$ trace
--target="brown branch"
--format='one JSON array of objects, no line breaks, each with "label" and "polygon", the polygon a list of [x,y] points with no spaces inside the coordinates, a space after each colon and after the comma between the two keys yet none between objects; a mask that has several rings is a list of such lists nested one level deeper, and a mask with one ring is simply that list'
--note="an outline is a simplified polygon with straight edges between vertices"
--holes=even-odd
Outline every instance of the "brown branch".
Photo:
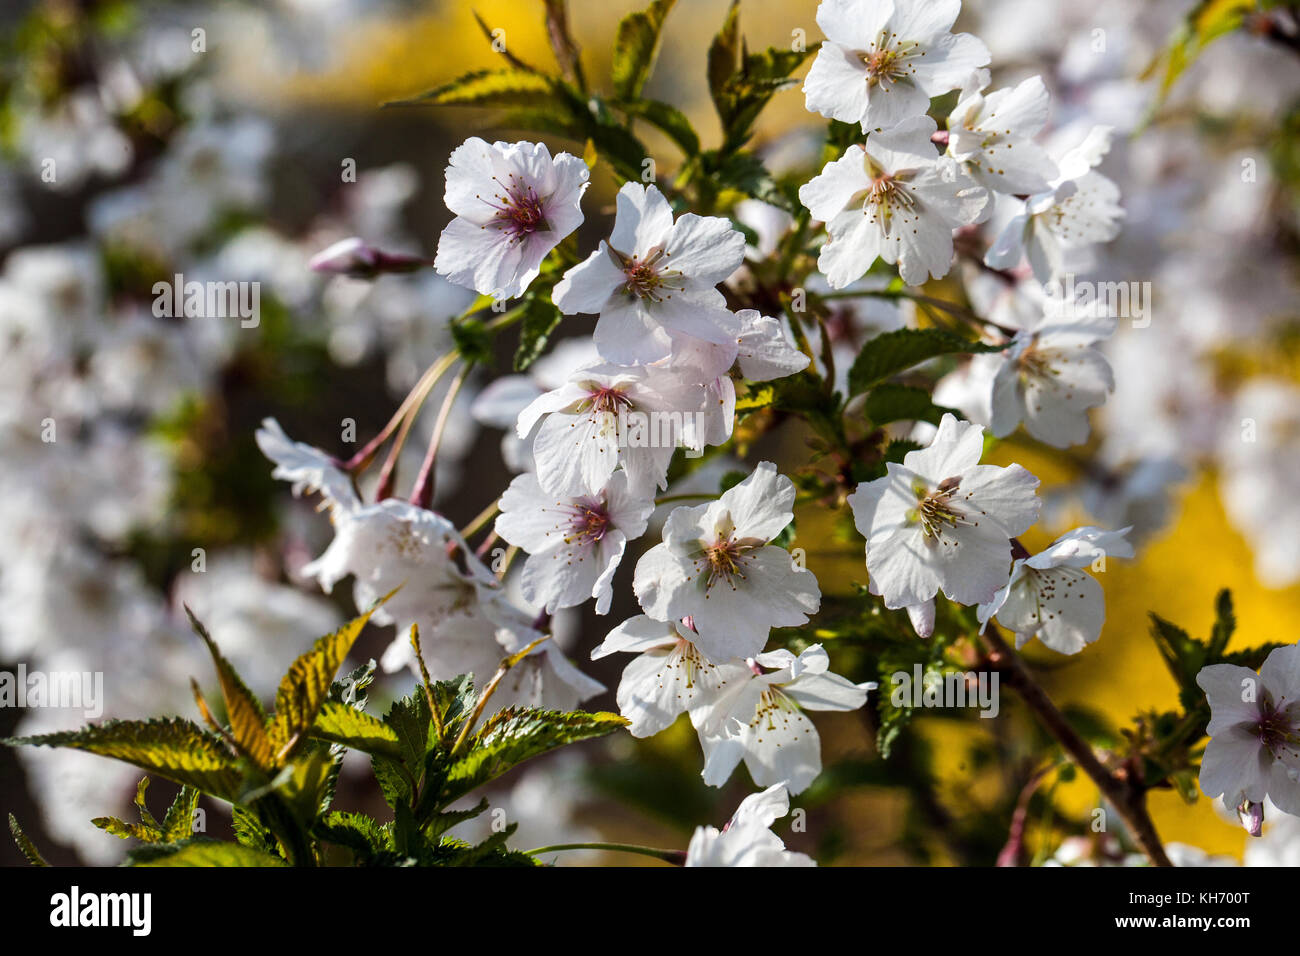
[{"label": "brown branch", "polygon": [[1137,844],[1156,866],[1172,866],[1148,812],[1144,789],[1125,776],[1113,773],[1100,762],[1089,745],[1078,735],[1026,668],[1017,654],[1008,646],[995,626],[990,622],[983,636],[990,650],[989,662],[1017,692],[1051,736],[1056,739],[1097,786],[1105,798],[1121,816]]}]

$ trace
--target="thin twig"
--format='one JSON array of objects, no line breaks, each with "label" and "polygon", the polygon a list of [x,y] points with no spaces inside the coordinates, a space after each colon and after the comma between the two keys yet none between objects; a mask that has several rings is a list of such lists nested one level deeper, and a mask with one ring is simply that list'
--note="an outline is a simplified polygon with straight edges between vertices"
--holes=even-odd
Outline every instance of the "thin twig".
[{"label": "thin twig", "polygon": [[1051,736],[1061,744],[1079,766],[1095,783],[1105,798],[1121,816],[1137,844],[1156,866],[1172,866],[1147,810],[1144,790],[1134,783],[1111,772],[1097,758],[1092,749],[1075,731],[1026,668],[1017,654],[1008,646],[995,626],[990,623],[982,637],[990,649],[989,662],[1019,694]]}]

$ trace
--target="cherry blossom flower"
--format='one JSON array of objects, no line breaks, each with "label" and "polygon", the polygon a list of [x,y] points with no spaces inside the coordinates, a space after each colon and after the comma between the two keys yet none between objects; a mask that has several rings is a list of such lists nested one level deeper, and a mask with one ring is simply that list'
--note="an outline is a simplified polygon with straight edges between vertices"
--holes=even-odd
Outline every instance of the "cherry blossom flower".
[{"label": "cherry blossom flower", "polygon": [[820,607],[820,590],[813,574],[795,563],[788,550],[768,544],[793,521],[794,484],[769,462],[761,462],[752,474],[709,504],[674,509],[664,526],[663,542],[647,551],[638,562],[632,585],[644,611],[655,620],[674,621],[690,616],[698,635],[693,641],[708,658],[718,660],[749,657],[761,650],[771,627],[802,625]]},{"label": "cherry blossom flower", "polygon": [[1212,712],[1207,729],[1210,740],[1205,749],[1200,771],[1200,787],[1211,798],[1222,796],[1224,805],[1231,810],[1245,803],[1262,803],[1267,796],[1282,812],[1300,816],[1300,644],[1271,650],[1258,674],[1248,668],[1232,664],[1214,664],[1201,669],[1196,681],[1205,693]]},{"label": "cherry blossom flower", "polygon": [[[598,365],[577,371],[565,385],[539,396],[520,413],[515,431],[525,438],[540,421],[533,447],[538,483],[547,493],[576,495],[601,490],[620,464],[627,473],[632,495],[648,497],[666,484],[667,468],[676,446],[700,447],[695,416],[704,412],[705,388],[681,376],[676,371],[659,367]],[[638,433],[629,432],[631,424],[644,425]]]},{"label": "cherry blossom flower", "polygon": [[863,131],[886,130],[927,112],[931,99],[961,86],[971,72],[991,61],[988,49],[974,35],[949,33],[961,7],[960,0],[822,0],[817,9],[817,22],[827,37],[806,77],[803,89],[808,110],[843,122],[860,123]]},{"label": "cherry blossom flower", "polygon": [[820,738],[805,710],[850,711],[862,707],[875,683],[855,684],[829,671],[829,657],[821,645],[812,645],[797,656],[785,649],[757,655],[747,680],[735,682],[715,702],[690,712],[705,754],[704,783],[722,787],[743,759],[754,781],[762,787],[783,781],[793,795],[805,789],[821,771]]},{"label": "cherry blossom flower", "polygon": [[947,121],[948,153],[960,163],[978,183],[995,192],[1016,195],[1042,193],[1060,173],[1048,153],[1031,139],[1047,122],[1050,96],[1040,76],[1029,77],[1013,88],[1002,89],[986,94],[981,91],[988,82],[987,71],[977,71],[969,80]]},{"label": "cherry blossom flower", "polygon": [[569,270],[553,290],[553,301],[565,314],[598,313],[595,342],[604,360],[625,365],[647,363],[667,358],[671,350],[670,331],[721,344],[731,341],[731,324],[723,295],[715,288],[741,265],[744,255],[744,236],[725,219],[686,213],[674,222],[671,206],[656,186],[629,182],[619,191],[613,235],[583,262]]},{"label": "cherry blossom flower", "polygon": [[865,145],[854,144],[799,190],[800,200],[816,219],[826,222],[829,237],[819,256],[818,267],[833,288],[843,288],[866,273],[877,258],[898,265],[903,280],[912,286],[924,283],[929,275],[939,279],[949,271],[953,255],[952,230],[979,220],[987,207],[989,194],[950,157],[940,156],[930,139],[936,128],[933,120],[922,115],[887,132],[869,135]]},{"label": "cherry blossom flower", "polygon": [[559,341],[550,352],[533,363],[526,374],[503,376],[493,381],[476,396],[471,407],[473,417],[480,424],[505,430],[502,440],[502,456],[507,467],[516,472],[531,471],[535,466],[531,456],[532,435],[518,436],[515,431],[520,412],[545,392],[563,385],[576,370],[600,363],[599,356],[589,338],[572,338]]},{"label": "cherry blossom flower", "polygon": [[[303,568],[303,575],[316,578],[327,594],[343,578],[352,574],[354,603],[358,609],[368,608],[390,591],[398,589],[371,617],[377,625],[396,624],[397,636],[382,662],[386,670],[396,670],[411,661],[406,645],[410,624],[418,624],[431,657],[437,657],[439,646],[450,652],[452,643],[463,642],[471,651],[449,654],[448,661],[475,657],[480,647],[495,661],[504,655],[487,643],[501,625],[493,619],[492,597],[501,587],[492,573],[476,559],[450,521],[436,513],[393,498],[339,515],[333,541],[321,555]],[[450,678],[461,672],[448,667],[440,676]]]},{"label": "cherry blossom flower", "polygon": [[1089,432],[1088,409],[1103,404],[1114,387],[1114,375],[1103,353],[1093,346],[1114,334],[1117,320],[1092,306],[1076,317],[1066,314],[1059,318],[1047,313],[1034,329],[1018,331],[1009,348],[995,356],[1000,362],[992,384],[990,431],[999,438],[1010,434],[1022,421],[1030,436],[1061,449],[1087,440]]},{"label": "cherry blossom flower", "polygon": [[611,631],[591,655],[593,661],[617,652],[638,653],[637,657],[625,667],[616,695],[620,713],[630,721],[629,732],[636,737],[648,737],[667,729],[680,714],[711,703],[731,684],[749,679],[750,669],[739,659],[717,663],[704,656],[693,642],[697,636],[685,622],[661,622],[640,614],[624,622]]},{"label": "cherry blossom flower", "polygon": [[1016,634],[1017,648],[1036,636],[1045,645],[1062,654],[1074,654],[1099,638],[1105,616],[1104,595],[1098,582],[1082,569],[1106,557],[1132,558],[1134,550],[1125,537],[1129,530],[1109,531],[1090,526],[1075,529],[1061,536],[1039,554],[1014,560],[1009,580],[988,603],[978,607],[977,616],[984,625],[996,615],[998,622]]},{"label": "cherry blossom flower", "polygon": [[1119,233],[1124,212],[1119,205],[1120,193],[1115,183],[1094,169],[1109,151],[1111,128],[1094,127],[1082,143],[1067,152],[1057,162],[1060,174],[1041,192],[1031,195],[1024,201],[1003,197],[999,204],[1012,211],[1010,217],[985,256],[985,263],[994,268],[1007,269],[1016,267],[1023,258],[1027,259],[1038,281],[1044,284],[1060,280],[1071,267],[1070,256],[1085,251],[1095,244],[1110,241]]},{"label": "cherry blossom flower", "polygon": [[[491,701],[493,710],[511,706],[538,708],[568,712],[574,710],[582,702],[605,691],[604,685],[581,672],[551,639],[541,643],[504,675]],[[511,607],[512,618],[497,617],[507,626],[497,631],[496,638],[506,655],[517,653],[542,635],[530,627],[523,613]]]},{"label": "cherry blossom flower", "polygon": [[332,510],[353,511],[360,507],[361,503],[350,475],[345,472],[337,460],[319,449],[290,439],[275,419],[267,417],[254,435],[262,453],[275,464],[271,477],[292,482],[293,495],[320,492],[325,504]]},{"label": "cherry blossom flower", "polygon": [[529,555],[522,572],[522,589],[527,602],[544,606],[547,613],[595,598],[597,614],[607,613],[613,595],[612,580],[628,541],[642,535],[655,504],[651,498],[631,495],[626,472],[615,472],[600,492],[561,498],[543,491],[532,473],[517,476],[502,496],[495,530],[507,543],[521,547]]},{"label": "cherry blossom flower", "polygon": [[565,152],[552,157],[545,144],[526,142],[490,144],[473,136],[452,152],[446,172],[445,204],[456,216],[441,234],[434,269],[453,282],[499,299],[517,298],[537,276],[546,255],[584,221],[579,202],[588,184],[589,170],[581,159]]},{"label": "cherry blossom flower", "polygon": [[685,867],[701,867],[816,866],[815,860],[805,854],[787,850],[782,840],[771,831],[772,824],[789,813],[789,794],[784,785],[778,783],[759,793],[752,794],[743,800],[730,820],[721,831],[711,826],[697,827],[688,846]]},{"label": "cherry blossom flower", "polygon": [[1020,466],[1001,467],[978,464],[983,448],[983,428],[945,413],[931,446],[907,453],[902,464],[887,463],[887,475],[861,485],[848,498],[857,528],[867,540],[867,567],[874,589],[883,596],[887,608],[901,608],[928,603],[939,591],[960,604],[987,603],[1004,584],[1011,559],[1010,539],[1036,522],[1041,503],[1034,493],[1039,480]]}]

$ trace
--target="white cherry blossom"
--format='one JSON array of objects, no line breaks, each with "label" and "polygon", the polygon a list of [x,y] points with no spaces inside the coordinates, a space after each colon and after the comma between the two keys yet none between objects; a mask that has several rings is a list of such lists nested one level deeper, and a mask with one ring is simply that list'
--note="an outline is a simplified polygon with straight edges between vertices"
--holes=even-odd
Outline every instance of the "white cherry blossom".
[{"label": "white cherry blossom", "polygon": [[749,867],[816,866],[815,861],[807,855],[786,849],[783,841],[770,830],[772,824],[789,813],[789,793],[783,784],[778,783],[759,793],[752,794],[743,800],[730,820],[722,830],[709,826],[697,827],[688,846],[685,867]]},{"label": "white cherry blossom", "polygon": [[553,301],[565,314],[584,313],[599,314],[594,340],[605,361],[628,365],[647,363],[668,357],[671,350],[670,333],[676,332],[724,345],[732,339],[732,323],[722,294],[716,287],[740,266],[744,257],[744,236],[725,219],[686,213],[674,221],[671,206],[656,186],[629,182],[618,192],[616,217],[612,235],[582,263],[570,269],[554,288]]},{"label": "white cherry blossom", "polygon": [[738,659],[716,663],[703,655],[693,642],[697,636],[685,622],[661,622],[640,614],[624,622],[611,631],[590,656],[596,660],[616,652],[637,653],[637,657],[625,667],[616,695],[620,713],[630,721],[629,732],[636,737],[651,736],[669,727],[680,714],[711,703],[731,684],[748,679],[750,672],[746,664]]},{"label": "white cherry blossom", "polygon": [[1072,309],[1057,317],[1048,312],[1033,329],[1018,331],[1008,348],[994,357],[1000,361],[992,383],[990,431],[999,438],[1010,434],[1022,421],[1030,436],[1060,449],[1086,441],[1089,433],[1088,410],[1104,403],[1114,387],[1114,376],[1108,361],[1096,345],[1113,335],[1117,320],[1092,306],[1074,316]]},{"label": "white cherry blossom", "polygon": [[[632,494],[647,497],[666,484],[667,467],[677,446],[701,447],[695,423],[705,408],[705,388],[670,369],[656,367],[599,365],[577,371],[565,385],[539,396],[520,413],[515,431],[523,439],[537,426],[533,447],[538,483],[551,494],[582,494],[601,489],[620,464],[627,473]],[[641,422],[644,428],[632,429]]]},{"label": "white cherry blossom", "polygon": [[1012,87],[985,94],[981,91],[988,81],[987,71],[977,71],[969,80],[947,121],[948,153],[961,163],[975,180],[990,190],[1003,194],[1028,195],[1043,192],[1058,175],[1057,167],[1044,148],[1031,140],[1047,122],[1049,110],[1049,95],[1041,77],[1033,76]]},{"label": "white cherry blossom", "polygon": [[805,710],[852,711],[862,707],[874,683],[855,684],[829,671],[829,657],[821,645],[813,645],[797,656],[785,649],[757,655],[747,680],[736,682],[712,704],[692,710],[691,717],[705,754],[704,783],[722,787],[742,760],[756,783],[761,786],[784,782],[792,795],[804,791],[821,771],[820,738]]},{"label": "white cherry blossom", "polygon": [[1041,503],[1034,492],[1040,481],[1020,466],[1001,467],[978,464],[983,450],[983,428],[945,413],[931,446],[907,453],[902,464],[887,463],[887,475],[861,485],[848,498],[858,530],[867,539],[867,567],[874,591],[883,596],[887,608],[901,608],[928,603],[939,591],[960,604],[987,603],[1006,582],[1011,559],[1010,540],[1036,522]]},{"label": "white cherry blossom", "polygon": [[771,628],[802,625],[820,607],[820,590],[813,573],[797,565],[788,550],[768,544],[793,521],[794,486],[771,462],[761,462],[752,474],[709,504],[674,509],[664,526],[663,542],[647,551],[638,562],[632,585],[644,611],[658,621],[675,621],[689,616],[695,625],[697,646],[712,660],[749,657],[761,650]]},{"label": "white cherry blossom", "polygon": [[573,496],[559,496],[543,492],[534,474],[517,475],[500,499],[501,513],[495,524],[496,531],[507,543],[521,547],[529,555],[522,572],[522,589],[526,600],[552,613],[559,608],[575,606],[595,597],[597,614],[607,613],[613,595],[612,580],[628,541],[643,535],[654,504],[651,498],[631,495],[626,472],[615,472],[601,491]]},{"label": "white cherry blossom", "polygon": [[294,495],[319,492],[327,506],[332,510],[354,511],[361,506],[352,478],[333,457],[317,448],[290,439],[275,419],[267,417],[254,435],[262,454],[275,463],[272,478],[291,481]]},{"label": "white cherry blossom", "polygon": [[816,21],[826,35],[803,85],[808,110],[843,122],[860,123],[863,130],[888,129],[927,112],[931,98],[960,87],[972,71],[989,63],[989,50],[974,35],[949,33],[961,8],[960,0],[822,0],[817,9]]},{"label": "white cherry blossom", "polygon": [[940,156],[930,140],[936,129],[933,119],[922,115],[888,131],[869,135],[865,145],[852,144],[840,159],[828,163],[820,174],[800,188],[798,197],[814,218],[825,222],[829,236],[818,257],[818,267],[833,288],[844,288],[866,273],[877,258],[898,265],[902,279],[910,285],[921,285],[929,277],[940,278],[950,270],[953,254],[952,230],[981,220],[990,195],[950,157]]},{"label": "white cherry blossom", "polygon": [[1300,816],[1300,644],[1271,650],[1258,674],[1248,668],[1232,664],[1214,664],[1201,669],[1196,681],[1205,693],[1212,712],[1207,729],[1210,740],[1205,749],[1200,771],[1200,787],[1211,798],[1222,796],[1224,805],[1231,810],[1245,803],[1262,803],[1266,796],[1283,812]]},{"label": "white cherry blossom", "polygon": [[588,184],[589,170],[581,159],[565,152],[552,157],[545,144],[525,142],[491,144],[473,136],[452,152],[446,172],[445,204],[456,216],[441,235],[434,269],[455,283],[502,300],[519,296],[536,277],[547,254],[584,221],[579,202]]},{"label": "white cherry blossom", "polygon": [[1009,579],[989,603],[980,606],[976,614],[983,625],[996,616],[999,623],[1015,634],[1018,648],[1036,636],[1046,646],[1064,654],[1074,654],[1099,638],[1105,617],[1104,596],[1101,585],[1083,569],[1108,557],[1131,558],[1134,550],[1124,536],[1132,529],[1109,531],[1090,526],[1075,529],[1061,536],[1039,554],[1014,560]]},{"label": "white cherry blossom", "polygon": [[316,578],[327,594],[343,578],[352,575],[354,604],[359,610],[368,608],[393,589],[398,589],[373,615],[372,620],[378,625],[394,624],[398,629],[392,646],[382,662],[386,670],[395,670],[412,661],[406,646],[410,625],[418,623],[430,658],[437,658],[441,650],[448,653],[441,677],[451,678],[462,672],[451,665],[467,657],[482,659],[481,651],[494,661],[505,655],[488,643],[500,625],[491,619],[497,609],[490,606],[500,587],[494,575],[476,559],[451,522],[442,515],[393,498],[338,515],[334,539],[322,555],[303,568],[303,575]]},{"label": "white cherry blossom", "polygon": [[993,268],[1010,269],[1027,259],[1038,281],[1045,284],[1062,279],[1074,265],[1071,257],[1087,252],[1093,245],[1109,241],[1119,234],[1124,211],[1119,205],[1120,193],[1114,182],[1095,170],[1109,150],[1112,130],[1099,125],[1079,144],[1057,160],[1059,175],[1041,192],[1031,195],[1024,201],[1003,197],[999,200],[1001,207],[1010,210],[1010,216],[985,256],[985,263]]}]

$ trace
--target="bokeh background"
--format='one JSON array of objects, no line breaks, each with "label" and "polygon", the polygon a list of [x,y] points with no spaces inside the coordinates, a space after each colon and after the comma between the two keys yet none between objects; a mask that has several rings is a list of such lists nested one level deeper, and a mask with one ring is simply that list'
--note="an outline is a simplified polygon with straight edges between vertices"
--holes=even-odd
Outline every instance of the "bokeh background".
[{"label": "bokeh background", "polygon": [[[335,240],[356,234],[388,250],[431,255],[448,217],[440,199],[446,155],[468,135],[523,139],[484,110],[379,109],[472,69],[500,65],[473,11],[524,61],[550,63],[539,0],[462,3],[349,0],[177,3],[9,0],[0,22],[0,668],[103,671],[107,717],[193,712],[187,677],[211,683],[206,658],[179,608],[189,602],[257,692],[269,697],[286,662],[353,610],[345,588],[328,598],[298,572],[329,540],[329,521],[273,480],[251,437],[261,419],[274,415],[293,437],[346,457],[345,420],[363,441],[379,429],[426,364],[451,345],[444,325],[469,299],[428,272],[365,282],[310,273],[306,260]],[[1233,589],[1240,647],[1293,638],[1300,607],[1300,316],[1296,295],[1300,58],[1289,44],[1241,29],[1211,44],[1158,104],[1159,77],[1144,74],[1195,4],[1185,0],[967,0],[960,25],[990,46],[996,87],[1041,72],[1054,95],[1054,125],[1106,123],[1118,133],[1102,170],[1122,187],[1125,231],[1098,255],[1098,276],[1152,283],[1151,325],[1123,328],[1109,348],[1119,383],[1087,446],[1063,454],[1019,436],[997,446],[997,462],[1018,461],[1045,480],[1049,519],[1025,540],[1032,551],[1075,523],[1133,524],[1141,546],[1134,562],[1111,561],[1102,577],[1109,612],[1101,641],[1073,659],[1029,648],[1050,691],[1075,717],[1114,735],[1140,711],[1173,708],[1177,694],[1146,631],[1152,610],[1197,634],[1209,631],[1215,591]],[[807,828],[784,836],[825,864],[992,863],[1024,780],[1049,745],[1006,694],[1003,721],[936,712],[918,717],[886,763],[877,758],[870,715],[818,715],[827,774],[794,804],[807,810]],[[684,721],[648,742],[617,735],[516,771],[491,797],[520,826],[516,846],[596,839],[684,847],[695,824],[721,824],[751,787],[742,770],[722,791],[703,787],[695,735]],[[124,846],[88,823],[93,815],[125,816],[138,773],[85,754],[0,749],[0,810],[15,813],[51,862],[117,863]],[[510,481],[498,429],[474,420],[473,395],[493,378],[483,374],[458,405],[440,462],[435,505],[463,527]],[[726,0],[680,0],[647,92],[682,107],[709,143],[718,133],[703,74],[707,48],[726,12]],[[152,283],[175,274],[262,282],[262,319],[256,330],[212,319],[160,319],[150,313]],[[1221,809],[1165,791],[1151,796],[1162,837],[1240,860],[1247,837]],[[754,141],[773,170],[815,163],[823,127],[796,88],[776,96]],[[1052,779],[1034,806],[1029,847],[1041,862],[1085,824],[1098,795],[1085,780]],[[859,542],[841,540],[824,514],[799,514],[799,541],[827,594],[865,581]],[[743,0],[740,23],[751,48],[818,39],[813,0]],[[635,612],[626,561],[610,617],[571,613],[557,623],[572,657],[612,689],[622,661],[585,662],[610,626]],[[571,0],[570,16],[588,77],[602,84],[617,23],[636,0]],[[615,179],[597,167],[579,240],[587,249],[608,229]],[[0,709],[0,736],[77,726],[75,712]],[[805,438],[793,426],[768,437],[754,452],[798,464]],[[379,811],[362,766],[349,768],[338,805]],[[670,174],[680,154],[646,133],[659,167]],[[374,632],[360,652],[378,656],[391,635]],[[581,339],[591,323],[570,318],[559,335]],[[436,394],[412,444],[418,463]],[[209,806],[209,833],[226,831],[222,809]],[[1258,441],[1243,443],[1243,419],[1259,423]],[[162,807],[172,788],[159,781],[150,795]],[[56,422],[57,441],[40,440],[47,418]],[[391,678],[374,696],[405,692]],[[21,859],[4,839],[0,863]],[[508,342],[494,374],[509,374]],[[614,708],[612,692],[587,705]]]}]

